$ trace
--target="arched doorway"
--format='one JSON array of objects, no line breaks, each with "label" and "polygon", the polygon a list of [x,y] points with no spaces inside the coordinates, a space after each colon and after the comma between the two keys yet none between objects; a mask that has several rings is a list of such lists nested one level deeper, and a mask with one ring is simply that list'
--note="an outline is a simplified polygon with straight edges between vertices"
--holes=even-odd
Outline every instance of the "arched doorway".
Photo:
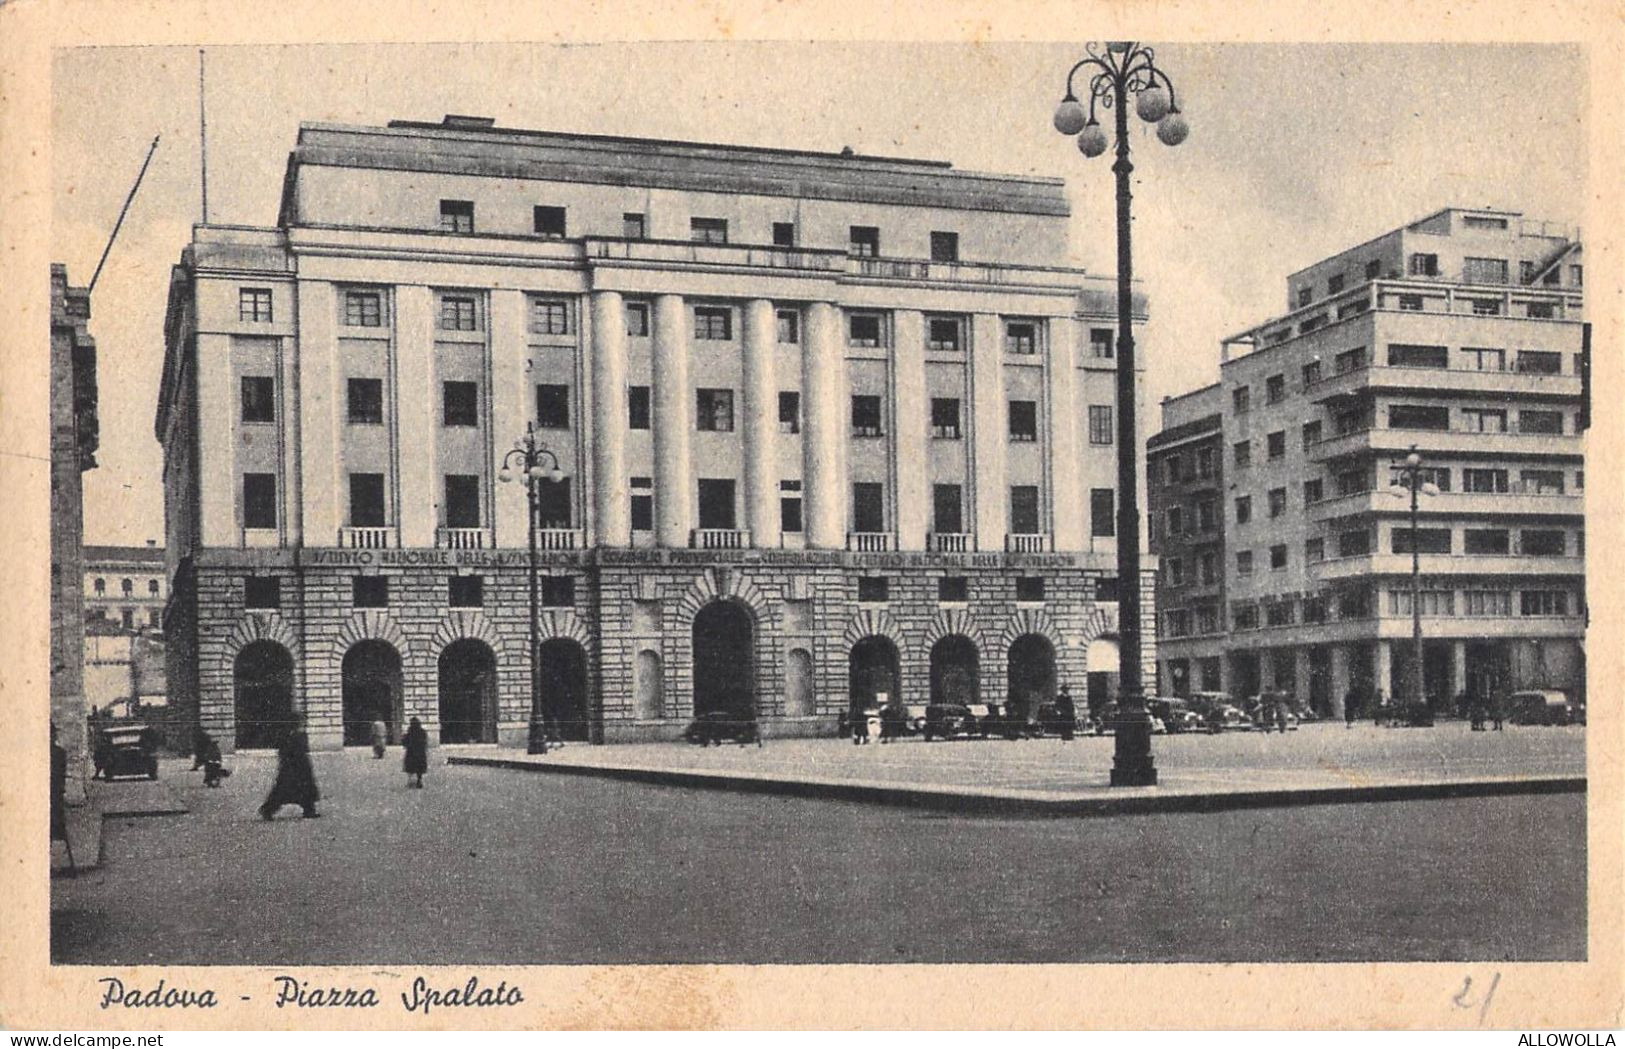
[{"label": "arched doorway", "polygon": [[725,711],[742,716],[754,717],[756,710],[754,691],[753,624],[749,613],[740,605],[726,601],[714,601],[696,614],[692,628],[693,657],[694,708],[696,717],[714,711]]},{"label": "arched doorway", "polygon": [[398,652],[391,644],[379,640],[364,640],[353,645],[345,654],[342,664],[342,697],[343,743],[347,746],[361,746],[369,743],[371,724],[375,721],[385,722],[389,742],[395,742],[399,737],[400,704],[403,693],[402,663]]},{"label": "arched doorway", "polygon": [[495,656],[489,646],[478,639],[464,639],[449,644],[443,649],[438,662],[438,712],[440,723],[440,742],[444,744],[496,742],[496,703],[497,685]]},{"label": "arched doorway", "polygon": [[974,643],[967,637],[955,634],[943,637],[932,646],[930,657],[931,703],[955,703],[969,705],[979,703],[979,656]]},{"label": "arched doorway", "polygon": [[785,681],[785,715],[791,717],[805,717],[814,714],[813,668],[811,654],[804,648],[793,648],[787,654]]},{"label": "arched doorway", "polygon": [[541,711],[543,718],[557,738],[566,741],[588,741],[589,734],[587,666],[585,651],[578,642],[564,638],[555,638],[542,643],[538,650],[538,669]]},{"label": "arched doorway", "polygon": [[239,749],[273,748],[279,745],[283,735],[296,721],[292,702],[294,669],[292,657],[283,645],[270,641],[258,641],[242,647],[234,662],[235,747]]},{"label": "arched doorway", "polygon": [[849,656],[849,708],[854,712],[877,708],[884,702],[880,697],[897,698],[900,693],[899,655],[893,642],[886,637],[877,635],[863,638],[852,647]]},{"label": "arched doorway", "polygon": [[1053,700],[1056,690],[1055,652],[1049,640],[1041,634],[1025,634],[1015,639],[1008,650],[1007,693],[1009,702],[1024,705],[1029,714],[1036,714],[1039,706]]},{"label": "arched doorway", "polygon": [[1092,714],[1098,713],[1101,707],[1114,700],[1119,686],[1120,654],[1116,639],[1112,637],[1097,637],[1089,642],[1086,652],[1086,683],[1088,708]]}]

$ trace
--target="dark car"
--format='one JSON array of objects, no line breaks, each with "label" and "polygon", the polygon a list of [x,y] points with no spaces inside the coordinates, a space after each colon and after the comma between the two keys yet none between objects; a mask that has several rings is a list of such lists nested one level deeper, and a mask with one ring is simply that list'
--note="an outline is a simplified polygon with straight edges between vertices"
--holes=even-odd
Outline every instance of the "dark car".
[{"label": "dark car", "polygon": [[743,745],[752,743],[761,744],[760,734],[754,716],[726,711],[712,711],[697,716],[683,732],[683,740],[701,746],[731,742]]},{"label": "dark car", "polygon": [[129,724],[101,729],[93,754],[94,775],[107,780],[123,776],[144,776],[150,780],[158,779],[157,733],[147,725]]},{"label": "dark car", "polygon": [[980,721],[967,705],[946,703],[927,705],[924,710],[922,731],[925,741],[971,736],[981,731]]},{"label": "dark car", "polygon": [[1059,703],[1044,703],[1037,708],[1036,724],[1039,734],[1067,736],[1080,731],[1086,731],[1088,727],[1087,723],[1080,723],[1074,711],[1071,715],[1063,715]]},{"label": "dark car", "polygon": [[1532,690],[1513,693],[1510,698],[1511,710],[1510,720],[1517,725],[1554,725],[1585,724],[1584,708],[1570,702],[1563,692],[1554,690]]},{"label": "dark car", "polygon": [[1168,733],[1199,732],[1205,727],[1201,715],[1195,712],[1185,700],[1171,697],[1147,697],[1146,706],[1149,714],[1164,724]]},{"label": "dark car", "polygon": [[[1108,702],[1097,709],[1091,719],[1091,730],[1097,735],[1115,734],[1119,708],[1116,702]],[[1146,711],[1150,721],[1151,734],[1165,734],[1168,730],[1166,724],[1150,707],[1150,703],[1148,698]]]}]

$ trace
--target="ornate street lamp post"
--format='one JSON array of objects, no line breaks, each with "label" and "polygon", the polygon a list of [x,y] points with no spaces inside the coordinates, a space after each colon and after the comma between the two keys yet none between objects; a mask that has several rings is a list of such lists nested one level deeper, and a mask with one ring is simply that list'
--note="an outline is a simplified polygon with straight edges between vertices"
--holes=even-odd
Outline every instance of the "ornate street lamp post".
[{"label": "ornate street lamp post", "polygon": [[[557,457],[551,450],[537,443],[532,424],[527,423],[526,432],[505,455],[498,475],[501,482],[510,483],[517,479],[525,485],[528,511],[529,659],[531,700],[526,750],[534,754],[545,754],[547,747],[545,722],[542,716],[538,658],[539,631],[537,537],[540,504],[539,487],[543,479],[558,483],[564,476]],[[552,464],[547,469],[542,466],[544,459]]]},{"label": "ornate street lamp post", "polygon": [[[1095,118],[1096,106],[1114,111],[1117,155],[1113,170],[1116,176],[1118,315],[1116,378],[1118,475],[1117,568],[1119,582],[1120,686],[1111,785],[1118,786],[1155,785],[1157,777],[1150,746],[1151,724],[1144,705],[1141,660],[1139,512],[1136,487],[1140,464],[1135,405],[1135,351],[1132,329],[1132,277],[1128,100],[1132,93],[1138,116],[1157,125],[1157,137],[1170,147],[1180,144],[1189,130],[1176,104],[1172,82],[1155,66],[1153,50],[1133,42],[1110,42],[1102,53],[1094,43],[1086,44],[1086,56],[1068,72],[1066,92],[1054,115],[1054,126],[1061,134],[1077,136],[1078,149],[1087,157],[1097,157],[1107,151],[1108,137]],[[1075,77],[1082,70],[1089,69],[1087,111],[1074,92]]]},{"label": "ornate street lamp post", "polygon": [[1412,700],[1417,705],[1413,709],[1414,716],[1420,716],[1426,704],[1424,691],[1423,642],[1421,622],[1418,519],[1419,495],[1438,495],[1440,490],[1434,483],[1425,479],[1427,473],[1422,466],[1422,458],[1413,445],[1400,470],[1400,479],[1390,487],[1390,493],[1400,498],[1409,497],[1410,542],[1412,559],[1411,575],[1412,633]]}]

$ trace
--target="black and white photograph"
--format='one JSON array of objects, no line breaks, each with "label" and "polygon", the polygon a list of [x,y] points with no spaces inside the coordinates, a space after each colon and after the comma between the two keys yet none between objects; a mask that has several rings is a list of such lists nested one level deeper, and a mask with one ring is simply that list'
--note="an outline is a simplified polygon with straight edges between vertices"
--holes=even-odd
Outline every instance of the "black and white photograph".
[{"label": "black and white photograph", "polygon": [[[420,41],[159,36],[53,45],[48,93],[49,417],[4,466],[49,501],[49,673],[11,697],[27,765],[37,864],[43,978],[88,988],[67,1009],[162,1026],[177,1019],[146,1007],[221,996],[247,1023],[412,1024],[414,993],[473,1026],[735,1026],[723,1011],[549,1014],[541,991],[600,966],[788,966],[788,981],[865,971],[822,1000],[755,1000],[752,1025],[817,1027],[1148,1025],[1183,992],[1143,972],[1132,1001],[1104,1002],[1115,975],[1169,962],[1209,967],[1198,1000],[1230,971],[1420,962],[1426,1004],[1324,1003],[1354,1027],[1526,1027],[1513,970],[1571,973],[1572,998],[1542,999],[1557,1024],[1618,1022],[1619,908],[1617,799],[1595,853],[1598,733],[1618,787],[1618,656],[1588,648],[1588,629],[1620,606],[1587,543],[1587,498],[1613,506],[1619,482],[1586,466],[1617,367],[1617,167],[1599,171],[1594,65],[1616,52],[1618,24],[1577,3],[1572,24],[1518,40],[1151,36],[1116,10],[1053,5],[1043,37],[988,32],[809,34],[757,17],[746,30],[566,38],[505,8],[512,39],[463,39],[454,18]],[[1088,966],[1088,1006],[1050,999],[1059,966]],[[275,7],[215,6],[274,35]],[[33,327],[6,355],[46,374]],[[950,990],[956,965],[1018,967]],[[46,275],[9,272],[41,309]],[[1616,238],[1587,268],[1588,233]],[[382,1005],[336,1013],[366,990]]]}]

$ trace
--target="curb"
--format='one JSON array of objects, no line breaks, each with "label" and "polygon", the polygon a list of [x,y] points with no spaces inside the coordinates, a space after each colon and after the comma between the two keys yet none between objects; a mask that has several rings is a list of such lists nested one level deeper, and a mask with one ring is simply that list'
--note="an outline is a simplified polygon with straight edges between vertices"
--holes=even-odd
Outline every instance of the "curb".
[{"label": "curb", "polygon": [[551,765],[525,760],[471,756],[447,756],[447,764],[601,778],[646,784],[866,803],[973,814],[1063,816],[1095,816],[1205,812],[1295,806],[1586,792],[1588,782],[1583,775],[1274,790],[1250,790],[1206,793],[1142,794],[1100,798],[1048,797],[1023,794],[932,789],[857,782],[833,782],[612,766]]}]

